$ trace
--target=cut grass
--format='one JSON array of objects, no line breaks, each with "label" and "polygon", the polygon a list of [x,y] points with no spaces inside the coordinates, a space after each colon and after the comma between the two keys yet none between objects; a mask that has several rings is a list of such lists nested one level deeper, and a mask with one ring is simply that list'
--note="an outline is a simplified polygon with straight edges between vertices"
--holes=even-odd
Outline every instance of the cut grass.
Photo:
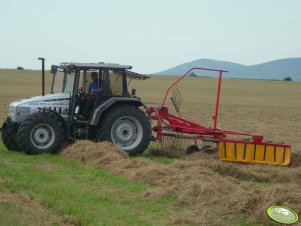
[{"label": "cut grass", "polygon": [[238,220],[234,222],[232,226],[263,226],[259,224],[254,225],[256,224],[252,224],[248,223],[246,219],[244,218],[239,218]]},{"label": "cut grass", "polygon": [[[25,206],[11,202],[1,202],[0,205],[0,212],[1,210],[0,219],[0,225],[48,225],[40,215],[38,210],[34,210]],[[59,221],[58,221],[54,219],[49,219],[51,225],[59,225]]]},{"label": "cut grass", "polygon": [[31,202],[22,195],[1,194],[0,211],[1,211],[0,218],[0,225],[8,225],[12,226],[29,225],[73,225],[79,223],[74,219],[72,217],[68,217],[62,218],[48,210],[45,209]]},{"label": "cut grass", "polygon": [[148,159],[156,163],[166,164],[170,164],[174,162],[174,159],[166,157],[157,156],[153,156],[149,154],[144,154],[143,157],[144,158]]},{"label": "cut grass", "polygon": [[[175,198],[174,196],[165,196],[155,199],[144,198],[143,194],[149,187],[149,186],[128,181],[127,179],[113,175],[103,170],[91,168],[55,155],[27,156],[21,153],[7,152],[1,143],[0,148],[0,164],[1,192],[8,192],[12,194],[24,194],[47,210],[52,212],[61,217],[71,217],[76,224],[89,225],[164,225],[169,223],[170,217],[169,209]],[[3,225],[10,225],[18,222],[23,219],[26,221],[26,216],[23,214],[26,207],[18,207],[15,203],[5,204],[2,203],[1,208],[8,209],[7,213],[11,212],[16,213],[21,217],[15,223],[14,218],[14,214],[6,214],[9,216],[1,215],[1,222],[5,221]]]},{"label": "cut grass", "polygon": [[156,144],[152,143],[148,146],[148,147],[146,151],[143,153],[142,157],[150,160],[156,163],[166,164],[170,164],[174,162],[174,159],[172,158],[167,157],[163,156],[154,156],[152,153],[155,148],[156,150]]}]

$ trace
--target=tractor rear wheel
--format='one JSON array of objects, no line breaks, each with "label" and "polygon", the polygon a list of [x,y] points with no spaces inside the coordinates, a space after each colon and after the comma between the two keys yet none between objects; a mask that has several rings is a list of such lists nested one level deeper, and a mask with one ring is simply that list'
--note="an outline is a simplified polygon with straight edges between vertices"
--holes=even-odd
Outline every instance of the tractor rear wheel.
[{"label": "tractor rear wheel", "polygon": [[13,151],[20,151],[20,148],[16,138],[16,133],[13,126],[11,124],[10,126],[10,121],[8,118],[3,124],[2,129],[1,136],[3,143],[8,150]]},{"label": "tractor rear wheel", "polygon": [[53,153],[57,152],[61,145],[64,139],[64,128],[63,123],[58,116],[51,112],[39,112],[41,113],[36,113],[27,117],[20,125],[17,136],[19,144],[22,150],[23,150],[28,154]]},{"label": "tractor rear wheel", "polygon": [[150,122],[144,112],[138,108],[134,106],[128,105],[120,105],[113,108],[106,113],[101,121],[99,129],[97,135],[97,139],[100,141],[105,140],[110,141],[129,154],[132,155],[143,153],[148,146],[150,142],[151,138],[151,127]]}]

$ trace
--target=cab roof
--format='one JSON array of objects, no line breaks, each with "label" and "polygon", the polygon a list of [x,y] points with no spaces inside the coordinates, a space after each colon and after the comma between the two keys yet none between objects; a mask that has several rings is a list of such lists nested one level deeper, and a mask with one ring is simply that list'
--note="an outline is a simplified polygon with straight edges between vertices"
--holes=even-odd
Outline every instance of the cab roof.
[{"label": "cab roof", "polygon": [[121,69],[130,69],[133,67],[129,65],[123,65],[112,63],[106,63],[102,62],[96,63],[80,63],[68,62],[64,62],[60,64],[60,68],[73,67],[77,67],[85,69],[93,69],[104,68]]},{"label": "cab roof", "polygon": [[[92,70],[104,68],[113,69],[125,69],[126,71],[126,76],[131,79],[139,79],[144,80],[149,78],[151,77],[141,74],[132,71],[126,70],[128,69],[132,69],[132,66],[128,65],[122,65],[114,63],[106,63],[102,62],[96,63],[80,63],[68,62],[64,62],[60,64],[59,68],[75,68],[88,69],[86,70],[92,69]],[[118,73],[120,72],[115,72]]]}]

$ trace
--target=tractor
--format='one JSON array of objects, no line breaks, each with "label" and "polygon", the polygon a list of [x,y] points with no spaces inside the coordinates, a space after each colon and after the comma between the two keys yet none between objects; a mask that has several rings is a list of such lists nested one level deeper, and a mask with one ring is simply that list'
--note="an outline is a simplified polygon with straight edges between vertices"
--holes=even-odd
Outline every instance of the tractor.
[{"label": "tractor", "polygon": [[[51,88],[51,94],[45,95],[44,62],[45,58],[38,58],[42,60],[42,96],[38,96],[13,102],[9,107],[9,115],[2,127],[2,139],[4,144],[8,150],[23,151],[28,154],[52,153],[56,153],[65,141],[71,141],[77,139],[87,139],[97,141],[110,141],[131,155],[142,153],[146,149],[150,142],[151,138],[151,127],[150,122],[143,108],[146,108],[141,99],[135,96],[135,88],[130,94],[128,91],[128,84],[133,79],[147,79],[147,76],[130,71],[132,66],[106,63],[63,63],[51,66],[51,73],[53,74]],[[91,74],[94,74],[94,80],[91,81]],[[92,91],[90,83],[94,83]]]}]

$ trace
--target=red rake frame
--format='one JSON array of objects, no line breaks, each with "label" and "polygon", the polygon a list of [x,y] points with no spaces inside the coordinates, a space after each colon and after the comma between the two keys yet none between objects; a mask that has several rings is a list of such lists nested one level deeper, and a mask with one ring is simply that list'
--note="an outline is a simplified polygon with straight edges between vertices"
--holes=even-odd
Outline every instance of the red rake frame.
[{"label": "red rake frame", "polygon": [[[192,139],[200,139],[204,141],[218,142],[223,141],[233,141],[241,143],[266,144],[271,144],[270,142],[263,142],[263,136],[246,133],[237,131],[227,130],[222,130],[217,127],[218,121],[219,105],[222,77],[223,73],[229,72],[224,70],[219,70],[207,68],[194,67],[189,70],[169,86],[164,96],[163,101],[160,107],[151,107],[147,109],[147,113],[150,119],[157,120],[157,125],[154,130],[157,133],[156,140],[161,141],[162,132],[171,132],[179,135],[182,134],[190,134]],[[164,106],[168,95],[171,89],[184,78],[194,70],[201,70],[217,72],[219,73],[218,80],[217,93],[216,97],[215,110],[213,117],[214,122],[213,127],[206,127],[177,116],[173,115],[168,112],[168,108]],[[250,137],[252,141],[244,139],[227,139],[227,135],[246,136]],[[290,145],[282,144],[273,144],[274,145],[286,147],[290,147]]]},{"label": "red rake frame", "polygon": [[[234,162],[249,163],[261,163],[266,164],[281,165],[285,166],[290,164],[291,158],[291,145],[268,142],[263,142],[263,136],[229,130],[222,130],[217,127],[218,119],[220,92],[223,72],[227,72],[228,71],[196,67],[190,69],[173,83],[169,87],[165,95],[161,107],[151,107],[147,110],[150,120],[157,120],[157,126],[154,127],[154,131],[157,133],[156,140],[160,142],[163,134],[165,136],[173,136],[177,138],[192,139],[218,143],[218,155],[221,160]],[[206,127],[196,123],[189,121],[178,116],[173,115],[168,112],[168,108],[164,106],[165,102],[170,90],[193,70],[199,70],[214,71],[219,73],[216,99],[215,112],[213,116],[214,123],[213,127]],[[236,138],[228,138],[227,135],[234,135]],[[236,139],[240,137],[245,136],[244,138]],[[245,139],[247,135],[248,139]]]}]

